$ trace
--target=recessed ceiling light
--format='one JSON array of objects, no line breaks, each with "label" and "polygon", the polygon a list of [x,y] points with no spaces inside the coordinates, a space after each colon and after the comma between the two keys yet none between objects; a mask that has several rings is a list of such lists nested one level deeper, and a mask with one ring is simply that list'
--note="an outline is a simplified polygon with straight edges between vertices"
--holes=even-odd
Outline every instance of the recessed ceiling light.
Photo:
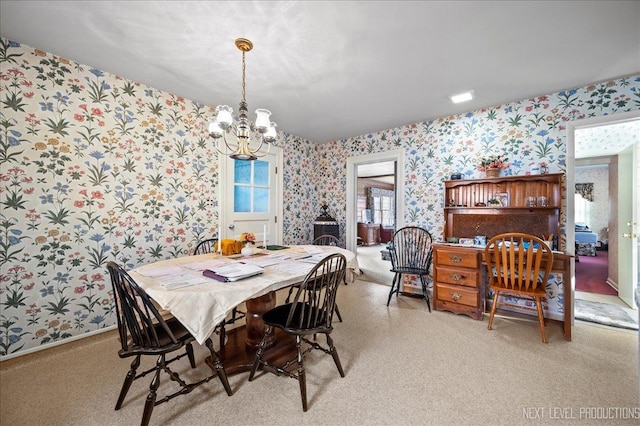
[{"label": "recessed ceiling light", "polygon": [[453,103],[459,103],[468,101],[473,99],[473,97],[474,91],[471,90],[466,92],[451,96],[450,98]]}]

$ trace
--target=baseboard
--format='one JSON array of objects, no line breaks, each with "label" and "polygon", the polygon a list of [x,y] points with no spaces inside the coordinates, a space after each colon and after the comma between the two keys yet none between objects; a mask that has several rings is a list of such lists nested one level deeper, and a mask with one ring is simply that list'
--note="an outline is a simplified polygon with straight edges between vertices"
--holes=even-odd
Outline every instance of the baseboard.
[{"label": "baseboard", "polygon": [[608,277],[606,283],[610,286],[617,291],[618,291],[618,284],[614,281],[609,278]]},{"label": "baseboard", "polygon": [[61,340],[46,344],[36,347],[20,351],[16,353],[10,354],[4,356],[0,356],[0,362],[8,360],[37,352],[48,349],[61,345],[69,343],[94,336],[106,332],[117,329],[117,325],[113,325],[108,327],[78,335]]}]

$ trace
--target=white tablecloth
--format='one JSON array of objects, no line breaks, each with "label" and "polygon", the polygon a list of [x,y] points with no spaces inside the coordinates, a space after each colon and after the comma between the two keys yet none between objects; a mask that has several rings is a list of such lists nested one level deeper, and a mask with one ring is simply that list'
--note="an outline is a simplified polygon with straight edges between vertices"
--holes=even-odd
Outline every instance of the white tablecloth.
[{"label": "white tablecloth", "polygon": [[[234,282],[222,282],[202,276],[202,272],[207,266],[227,261],[262,261],[267,256],[255,256],[247,258],[236,258],[224,257],[217,254],[205,254],[161,261],[139,267],[130,271],[130,275],[156,302],[160,307],[167,310],[184,325],[201,345],[211,336],[215,328],[230,312],[233,308],[245,301],[302,281],[308,272],[314,265],[305,261],[288,259],[264,268],[264,274]],[[338,252],[344,254],[347,260],[347,269],[359,274],[356,255],[351,251],[331,246],[292,246],[286,250],[270,251],[255,250],[269,255],[289,255],[294,258],[307,253],[311,253],[319,249],[331,253]],[[164,285],[170,282],[175,284],[182,280],[193,285],[168,290]]]}]

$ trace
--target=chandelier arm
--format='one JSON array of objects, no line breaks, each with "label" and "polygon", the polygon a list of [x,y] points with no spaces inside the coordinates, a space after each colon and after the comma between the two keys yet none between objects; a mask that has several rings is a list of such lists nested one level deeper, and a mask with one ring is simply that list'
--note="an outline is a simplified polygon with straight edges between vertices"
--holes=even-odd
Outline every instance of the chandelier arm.
[{"label": "chandelier arm", "polygon": [[215,147],[218,153],[223,155],[224,156],[228,156],[231,155],[227,152],[223,152],[219,147],[218,140],[216,140],[215,145]]},{"label": "chandelier arm", "polygon": [[[232,153],[236,151],[238,148],[239,144],[237,143],[236,142],[235,147],[229,144],[229,143],[227,140],[226,136],[228,132],[224,132],[226,133],[223,133],[223,139],[227,149]],[[235,130],[234,133],[236,132]]]},{"label": "chandelier arm", "polygon": [[267,152],[266,152],[263,154],[258,155],[258,152],[264,143],[264,140],[261,135],[260,140],[260,146],[254,152],[253,150],[255,156],[259,158],[263,157],[268,154],[271,150],[271,144],[269,143],[267,143]]},{"label": "chandelier arm", "polygon": [[272,143],[268,143],[267,146],[267,150],[264,154],[258,155],[257,152],[253,154],[258,158],[261,158],[269,154]]}]

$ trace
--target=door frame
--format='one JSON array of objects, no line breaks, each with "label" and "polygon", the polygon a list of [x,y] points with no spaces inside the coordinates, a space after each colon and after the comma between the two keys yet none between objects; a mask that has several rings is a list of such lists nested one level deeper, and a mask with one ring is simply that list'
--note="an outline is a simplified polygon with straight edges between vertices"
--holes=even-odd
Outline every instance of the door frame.
[{"label": "door frame", "polygon": [[396,230],[404,226],[404,151],[401,149],[397,149],[378,153],[349,157],[347,158],[346,173],[346,214],[345,237],[346,249],[355,253],[357,245],[357,210],[356,206],[357,200],[357,169],[359,165],[370,164],[391,161],[395,161],[395,208]]},{"label": "door frame", "polygon": [[[565,248],[568,255],[575,256],[575,250],[575,244],[567,244],[575,241],[575,202],[570,189],[575,187],[575,129],[596,127],[640,119],[640,111],[631,111],[627,112],[595,117],[572,121],[566,123],[566,179],[566,187],[565,191],[567,207]],[[571,260],[571,267],[570,288],[572,300],[572,307],[571,318],[572,324],[574,323],[575,285],[575,257]]]},{"label": "door frame", "polygon": [[[270,193],[270,196],[275,195],[275,215],[276,219],[273,224],[274,228],[269,228],[269,234],[273,235],[275,241],[269,241],[268,244],[281,244],[283,236],[283,229],[282,229],[284,205],[283,198],[283,149],[276,146],[271,146],[269,154],[275,156],[275,160],[276,170],[275,175],[276,182],[272,188],[276,190],[276,194]],[[229,207],[231,203],[226,194],[226,185],[227,187],[226,177],[228,173],[228,169],[232,163],[232,158],[218,153],[219,171],[219,175],[217,192],[218,198],[218,227],[222,232],[222,239],[227,233],[227,229],[226,222],[228,219],[229,210],[223,211],[223,207]],[[264,159],[260,156],[257,160]],[[270,219],[269,224],[273,223]]]}]

